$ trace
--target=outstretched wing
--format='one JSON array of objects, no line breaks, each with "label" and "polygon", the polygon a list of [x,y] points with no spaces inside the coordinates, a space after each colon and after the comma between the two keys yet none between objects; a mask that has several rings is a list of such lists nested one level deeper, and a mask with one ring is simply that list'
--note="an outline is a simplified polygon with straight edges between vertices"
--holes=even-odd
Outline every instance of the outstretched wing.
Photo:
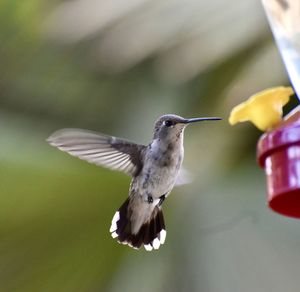
[{"label": "outstretched wing", "polygon": [[142,151],[146,146],[137,144],[121,139],[86,130],[76,129],[62,129],[52,134],[47,140],[51,145],[56,147],[61,150],[94,164],[123,172],[129,175],[133,176],[137,175],[142,167],[142,158],[141,160]]}]

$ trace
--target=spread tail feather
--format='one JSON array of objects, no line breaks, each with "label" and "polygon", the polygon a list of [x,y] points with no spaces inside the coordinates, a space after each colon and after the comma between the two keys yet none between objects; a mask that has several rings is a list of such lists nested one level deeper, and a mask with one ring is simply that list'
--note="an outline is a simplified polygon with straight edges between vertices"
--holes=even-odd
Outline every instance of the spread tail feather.
[{"label": "spread tail feather", "polygon": [[159,206],[154,207],[154,208],[149,219],[142,223],[138,231],[134,233],[133,228],[132,216],[133,210],[131,210],[130,198],[128,198],[119,209],[115,214],[112,220],[110,231],[113,238],[117,238],[119,243],[126,244],[138,250],[143,244],[147,251],[151,251],[153,249],[157,249],[165,242],[166,234],[164,219],[161,207]]}]

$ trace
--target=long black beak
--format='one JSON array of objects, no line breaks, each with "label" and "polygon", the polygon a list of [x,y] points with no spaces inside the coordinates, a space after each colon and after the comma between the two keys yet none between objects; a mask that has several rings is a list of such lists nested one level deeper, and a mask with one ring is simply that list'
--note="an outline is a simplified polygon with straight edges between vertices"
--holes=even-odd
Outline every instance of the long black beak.
[{"label": "long black beak", "polygon": [[214,120],[222,120],[222,118],[218,117],[202,117],[200,118],[183,119],[185,120],[181,123],[183,123],[187,124],[191,123],[203,121]]}]

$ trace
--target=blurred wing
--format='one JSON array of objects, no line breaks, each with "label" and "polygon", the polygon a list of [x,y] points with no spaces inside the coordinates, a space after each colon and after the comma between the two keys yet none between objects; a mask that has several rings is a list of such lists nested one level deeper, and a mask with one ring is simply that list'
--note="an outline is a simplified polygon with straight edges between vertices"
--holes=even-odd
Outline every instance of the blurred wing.
[{"label": "blurred wing", "polygon": [[193,177],[191,173],[187,170],[185,168],[181,167],[175,183],[175,186],[178,186],[188,184],[192,182],[193,181]]},{"label": "blurred wing", "polygon": [[56,132],[50,136],[47,140],[51,145],[56,147],[61,150],[94,164],[123,172],[134,177],[139,172],[142,166],[141,159],[142,151],[146,146],[133,143],[117,138],[90,131],[77,129],[64,129]]}]

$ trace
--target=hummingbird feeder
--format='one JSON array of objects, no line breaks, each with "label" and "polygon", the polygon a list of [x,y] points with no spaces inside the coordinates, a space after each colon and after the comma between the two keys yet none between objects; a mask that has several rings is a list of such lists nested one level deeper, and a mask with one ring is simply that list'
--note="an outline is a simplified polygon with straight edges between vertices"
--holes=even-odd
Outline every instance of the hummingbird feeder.
[{"label": "hummingbird feeder", "polygon": [[[288,101],[293,92],[292,88],[278,87],[258,93],[253,96],[247,101],[239,105],[232,110],[229,120],[230,124],[249,120],[261,130],[266,132],[260,137],[257,146],[257,159],[260,166],[265,169],[267,184],[267,193],[268,203],[271,209],[283,215],[296,218],[300,218],[300,106],[296,107],[295,109],[282,119],[282,108]],[[295,13],[299,7],[299,1],[276,1],[262,0],[269,23],[291,82],[299,99],[300,97],[300,61],[299,36],[299,13]]]},{"label": "hummingbird feeder", "polygon": [[282,120],[282,108],[289,100],[289,96],[293,94],[292,88],[288,87],[278,87],[265,90],[256,94],[243,103],[235,107],[230,114],[229,123],[233,124],[244,121],[251,121],[256,127],[265,132],[260,138],[257,145],[257,159],[259,164],[265,171],[267,183],[267,197],[269,207],[274,211],[283,215],[296,218],[300,218],[300,106],[297,107]]},{"label": "hummingbird feeder", "polygon": [[257,159],[259,164],[265,171],[267,183],[267,195],[269,207],[276,212],[291,217],[300,218],[300,108],[299,106],[283,120],[281,124],[271,131],[267,132],[260,137],[257,146]]}]

